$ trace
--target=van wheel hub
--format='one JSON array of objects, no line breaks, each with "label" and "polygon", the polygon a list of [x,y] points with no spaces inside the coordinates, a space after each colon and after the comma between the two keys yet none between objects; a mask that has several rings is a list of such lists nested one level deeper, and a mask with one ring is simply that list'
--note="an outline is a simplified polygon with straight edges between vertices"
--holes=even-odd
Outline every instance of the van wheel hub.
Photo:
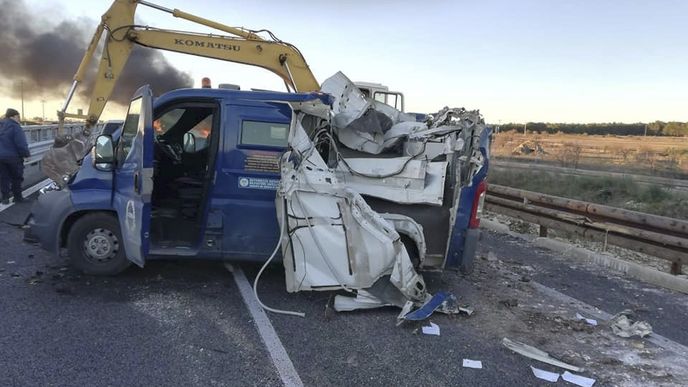
[{"label": "van wheel hub", "polygon": [[119,250],[119,241],[115,234],[108,230],[101,228],[93,230],[87,234],[84,240],[84,251],[88,259],[95,262],[105,262],[115,257]]}]

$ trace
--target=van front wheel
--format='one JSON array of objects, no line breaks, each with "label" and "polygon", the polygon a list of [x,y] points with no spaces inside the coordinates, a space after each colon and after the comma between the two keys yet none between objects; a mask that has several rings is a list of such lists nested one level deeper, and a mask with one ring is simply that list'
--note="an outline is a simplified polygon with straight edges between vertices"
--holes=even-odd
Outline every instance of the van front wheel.
[{"label": "van front wheel", "polygon": [[112,275],[119,274],[130,266],[131,262],[126,258],[118,221],[114,216],[103,213],[86,214],[76,221],[71,228],[68,235],[67,246],[69,256],[73,265],[78,269],[87,274],[100,275]]}]

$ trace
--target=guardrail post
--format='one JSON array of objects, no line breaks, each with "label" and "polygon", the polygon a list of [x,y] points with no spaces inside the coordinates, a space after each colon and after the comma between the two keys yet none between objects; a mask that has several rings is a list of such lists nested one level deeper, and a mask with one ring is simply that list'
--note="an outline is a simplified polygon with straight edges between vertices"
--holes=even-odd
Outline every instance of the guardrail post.
[{"label": "guardrail post", "polygon": [[539,228],[539,236],[542,237],[547,237],[548,235],[548,231],[547,227],[540,225]]},{"label": "guardrail post", "polygon": [[670,273],[674,275],[677,275],[682,274],[682,267],[681,263],[677,262],[672,262],[671,265]]}]

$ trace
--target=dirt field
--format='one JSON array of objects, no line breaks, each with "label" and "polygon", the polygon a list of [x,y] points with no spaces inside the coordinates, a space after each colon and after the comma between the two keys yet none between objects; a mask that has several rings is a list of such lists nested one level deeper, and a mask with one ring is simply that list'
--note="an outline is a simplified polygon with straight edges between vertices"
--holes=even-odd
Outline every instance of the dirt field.
[{"label": "dirt field", "polygon": [[681,178],[688,178],[688,137],[624,136],[597,136],[562,134],[551,134],[517,133],[510,131],[495,134],[492,149],[493,156],[502,159],[548,163],[565,167],[598,169],[658,175]]}]

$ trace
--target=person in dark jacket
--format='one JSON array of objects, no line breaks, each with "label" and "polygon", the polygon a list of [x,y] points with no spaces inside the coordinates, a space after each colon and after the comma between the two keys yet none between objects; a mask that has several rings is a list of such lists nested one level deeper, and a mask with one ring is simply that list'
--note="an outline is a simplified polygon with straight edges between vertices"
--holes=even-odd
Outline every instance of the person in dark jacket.
[{"label": "person in dark jacket", "polygon": [[30,156],[26,137],[24,132],[20,125],[20,115],[18,111],[10,108],[6,110],[5,119],[0,121],[0,189],[2,196],[2,204],[9,204],[10,194],[11,190],[15,202],[19,202],[23,201],[21,184],[23,181],[24,159]]}]

